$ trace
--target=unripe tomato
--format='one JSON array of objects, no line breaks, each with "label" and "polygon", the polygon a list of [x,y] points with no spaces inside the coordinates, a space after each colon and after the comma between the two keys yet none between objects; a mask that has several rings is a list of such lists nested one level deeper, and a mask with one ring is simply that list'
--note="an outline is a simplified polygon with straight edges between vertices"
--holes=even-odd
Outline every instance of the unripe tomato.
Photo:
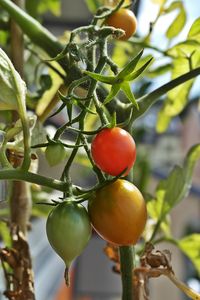
[{"label": "unripe tomato", "polygon": [[108,174],[115,176],[119,175],[123,170],[127,169],[124,175],[128,174],[135,161],[136,157],[136,148],[134,140],[130,134],[126,131],[118,127],[108,128],[104,129],[97,134],[93,140],[91,146],[91,151],[92,157],[96,165],[103,171]]},{"label": "unripe tomato", "polygon": [[147,218],[147,214],[146,205],[142,195],[135,185],[125,180],[120,179],[96,191],[93,197],[89,201],[88,206],[88,210],[92,225],[97,232],[101,237],[107,241],[117,245],[132,245],[136,244],[142,233],[144,229],[146,222]]},{"label": "unripe tomato", "polygon": [[80,204],[75,203],[71,201],[65,201],[56,206],[50,213],[47,220],[46,227],[47,236],[50,244],[57,254],[62,258],[66,265],[66,267],[69,267],[74,258],[81,254],[81,253],[86,246],[91,236],[91,226],[88,214],[85,208]]},{"label": "unripe tomato", "polygon": [[124,30],[126,34],[119,38],[121,40],[127,40],[136,32],[137,26],[137,20],[134,14],[131,10],[123,8],[117,11],[107,18],[109,19],[106,20],[106,24],[113,27]]},{"label": "unripe tomato", "polygon": [[66,150],[64,146],[60,143],[53,143],[48,145],[45,151],[45,155],[46,159],[48,162],[50,166],[54,166],[62,162],[66,157]]}]

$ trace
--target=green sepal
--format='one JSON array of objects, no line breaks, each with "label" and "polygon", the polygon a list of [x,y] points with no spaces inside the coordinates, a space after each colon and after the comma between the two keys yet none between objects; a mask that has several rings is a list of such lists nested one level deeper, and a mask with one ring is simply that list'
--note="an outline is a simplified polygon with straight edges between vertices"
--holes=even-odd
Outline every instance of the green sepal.
[{"label": "green sepal", "polygon": [[116,77],[112,76],[106,76],[92,72],[88,71],[84,71],[84,73],[88,75],[90,77],[96,80],[97,81],[98,81],[108,84],[112,84],[116,82]]},{"label": "green sepal", "polygon": [[153,59],[153,57],[151,57],[145,64],[133,73],[125,77],[125,80],[128,81],[132,81],[140,76],[145,70],[151,62]]},{"label": "green sepal", "polygon": [[139,109],[138,103],[137,103],[134,95],[131,90],[130,85],[127,81],[125,81],[121,84],[121,88],[131,103],[138,109]]},{"label": "green sepal", "polygon": [[119,91],[121,87],[121,84],[114,84],[111,88],[110,92],[103,103],[104,105],[109,103],[117,94]]},{"label": "green sepal", "polygon": [[127,75],[128,75],[133,72],[139,61],[143,53],[143,49],[133,58],[134,59],[130,61],[123,69],[118,75],[117,78],[119,79],[123,79],[127,77]]}]

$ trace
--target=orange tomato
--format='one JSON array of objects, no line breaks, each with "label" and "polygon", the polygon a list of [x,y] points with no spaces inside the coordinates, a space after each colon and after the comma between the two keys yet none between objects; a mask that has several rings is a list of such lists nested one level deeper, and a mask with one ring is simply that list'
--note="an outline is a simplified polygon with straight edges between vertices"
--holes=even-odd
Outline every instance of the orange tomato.
[{"label": "orange tomato", "polygon": [[122,8],[123,9],[120,9],[110,16],[108,18],[106,21],[106,24],[113,27],[124,30],[126,34],[119,38],[121,40],[127,40],[136,32],[137,26],[137,20],[134,14],[131,10]]},{"label": "orange tomato", "polygon": [[97,232],[101,237],[107,241],[117,245],[132,245],[136,244],[142,233],[144,229],[146,222],[147,218],[147,214],[146,205],[143,197],[141,193],[136,186],[129,182],[125,180],[120,179],[96,191],[92,198],[89,201],[88,206],[88,210],[92,225]]}]

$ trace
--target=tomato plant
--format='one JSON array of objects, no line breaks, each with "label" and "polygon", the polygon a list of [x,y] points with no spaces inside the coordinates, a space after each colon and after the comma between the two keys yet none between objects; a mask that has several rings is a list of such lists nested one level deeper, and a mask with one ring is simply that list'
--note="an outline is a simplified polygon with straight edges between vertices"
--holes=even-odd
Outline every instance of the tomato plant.
[{"label": "tomato plant", "polygon": [[102,188],[97,191],[89,202],[88,209],[92,224],[94,228],[98,233],[102,237],[107,241],[119,245],[131,245],[136,244],[142,233],[144,229],[146,223],[147,215],[146,205],[142,195],[135,185],[123,179],[119,179],[113,183],[109,184]]},{"label": "tomato plant", "polygon": [[109,19],[106,20],[106,24],[125,31],[125,34],[121,37],[118,39],[123,40],[127,40],[136,32],[137,26],[137,20],[134,14],[131,10],[122,8],[117,11],[107,18]]},{"label": "tomato plant", "polygon": [[107,128],[100,131],[95,137],[92,142],[91,147],[91,151],[93,159],[96,165],[103,171],[111,175],[116,176],[123,172],[126,168],[124,175],[128,174],[135,161],[136,157],[136,148],[134,140],[130,134],[126,131],[118,127],[112,128]]},{"label": "tomato plant", "polygon": [[[139,247],[135,247],[135,259],[133,253],[133,246],[141,237],[147,218],[146,205],[140,191],[133,185],[131,176],[124,180],[117,177],[128,174],[136,159],[136,146],[131,134],[133,127],[142,126],[145,130],[149,123],[143,119],[137,124],[137,119],[141,117],[163,96],[163,107],[158,114],[157,130],[162,133],[167,129],[172,118],[178,115],[188,104],[188,97],[196,77],[200,74],[198,45],[199,41],[199,19],[194,21],[184,41],[176,43],[176,38],[183,28],[186,18],[183,1],[155,1],[160,6],[154,18],[145,24],[147,34],[122,43],[115,39],[128,40],[134,33],[138,24],[134,15],[127,7],[133,2],[128,0],[115,0],[111,1],[87,0],[88,6],[95,14],[90,23],[77,28],[59,40],[23,9],[17,8],[13,1],[0,0],[0,7],[9,14],[9,20],[0,14],[0,39],[3,43],[0,53],[0,112],[0,180],[13,181],[9,188],[10,201],[2,202],[3,210],[0,231],[6,247],[0,250],[0,257],[6,281],[4,294],[11,299],[18,294],[21,300],[35,300],[33,279],[27,239],[27,224],[31,214],[36,217],[46,214],[48,218],[46,228],[48,238],[52,247],[65,262],[67,269],[72,260],[81,253],[90,238],[91,226],[87,210],[79,203],[89,201],[88,208],[92,224],[98,233],[107,241],[119,246],[115,260],[121,273],[122,281],[122,300],[130,300],[135,299],[150,298],[146,288],[150,277],[165,275],[192,299],[199,299],[199,296],[174,278],[174,273],[167,252],[155,251],[152,256],[153,245],[165,241],[172,243],[187,255],[199,271],[198,259],[200,234],[193,234],[177,240],[173,237],[168,220],[169,213],[188,193],[192,183],[192,173],[196,163],[200,156],[200,143],[191,148],[181,166],[175,167],[166,178],[160,181],[153,196],[148,194],[148,215],[150,219]],[[36,204],[35,193],[41,196],[40,192],[30,193],[31,184],[40,185],[63,193],[57,205],[48,216],[48,212]],[[73,166],[77,163],[85,167],[93,166],[90,171],[95,173],[95,182],[89,189],[78,186],[75,182]],[[176,18],[163,32],[168,41],[160,47],[153,36],[160,17],[175,10],[178,14]],[[49,170],[49,176],[37,174],[37,163],[42,157],[34,152],[46,146],[45,158],[51,167],[64,160],[59,178]],[[63,110],[62,118],[54,118],[56,129],[53,136],[48,138],[46,124],[53,119],[47,121],[48,115],[55,116]],[[152,78],[160,79],[165,73],[170,73],[171,80],[153,90],[154,84]],[[23,62],[23,34],[28,37],[29,42],[26,46],[25,64]],[[151,158],[149,144],[141,148],[147,158]],[[21,162],[17,168],[11,163],[10,153]],[[144,178],[144,165],[140,164],[139,178]],[[12,29],[5,39],[4,32],[9,26],[11,19]],[[55,201],[43,201],[44,205],[56,205]],[[78,170],[79,182],[83,183],[80,170]],[[152,55],[160,59],[154,64]],[[12,54],[12,63],[5,51]],[[42,199],[49,199],[42,190]],[[98,133],[94,138],[90,148],[91,136]],[[33,117],[32,121],[27,110],[31,110]],[[106,6],[100,8],[99,3],[105,2]],[[32,209],[32,195],[36,209]],[[66,158],[65,148],[70,149]],[[128,130],[121,129],[122,123]],[[6,237],[10,234],[12,243]],[[106,175],[118,176],[113,179]],[[143,255],[141,261],[139,257],[143,250]],[[121,37],[122,29],[126,34]],[[49,0],[47,6],[55,0]],[[138,285],[143,280],[143,285]]]},{"label": "tomato plant", "polygon": [[87,211],[81,204],[77,204],[71,201],[64,201],[56,206],[50,213],[47,220],[46,227],[47,236],[50,243],[52,247],[56,252],[64,261],[67,267],[69,267],[73,259],[79,255],[80,255],[83,250],[87,244],[90,238],[91,234],[91,227],[90,222]]}]

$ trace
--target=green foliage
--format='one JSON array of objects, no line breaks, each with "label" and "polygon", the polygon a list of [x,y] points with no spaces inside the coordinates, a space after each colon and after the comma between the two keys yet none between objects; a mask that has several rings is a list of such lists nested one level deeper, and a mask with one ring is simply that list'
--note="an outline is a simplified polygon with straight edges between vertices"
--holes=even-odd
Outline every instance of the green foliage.
[{"label": "green foliage", "polygon": [[186,22],[186,13],[182,1],[174,1],[176,2],[172,2],[170,6],[166,9],[165,8],[165,13],[167,13],[171,12],[175,10],[178,10],[178,14],[175,18],[171,24],[168,28],[166,33],[166,37],[169,39],[171,39],[177,36],[182,30]]},{"label": "green foliage", "polygon": [[[186,41],[179,43],[168,50],[167,54],[173,58],[173,67],[171,70],[171,75],[172,79],[176,78],[181,75],[199,66],[200,64],[200,54],[199,31],[199,19],[197,19],[192,25],[189,31]],[[167,93],[167,97],[161,110],[159,114],[157,125],[157,129],[159,133],[166,131],[170,122],[173,117],[177,115],[185,108],[188,103],[189,95],[194,82],[194,80],[189,80],[191,81],[186,82],[172,90]]]},{"label": "green foliage", "polygon": [[10,232],[8,224],[4,223],[6,222],[1,221],[0,224],[0,237],[3,241],[4,245],[8,247],[9,246],[11,246],[11,239]]},{"label": "green foliage", "polygon": [[200,274],[200,234],[195,233],[187,236],[186,236],[180,240],[177,243],[179,247],[187,257],[191,260],[199,274]]},{"label": "green foliage", "polygon": [[17,110],[17,111],[25,109],[25,95],[26,89],[25,84],[22,80],[18,73],[14,68],[14,67],[12,63],[4,51],[0,48],[0,84],[1,88],[0,101],[0,110]]},{"label": "green foliage", "polygon": [[151,62],[153,58],[152,57],[138,69],[135,72],[135,69],[142,55],[143,51],[140,51],[116,76],[107,76],[94,73],[87,71],[85,71],[85,73],[95,80],[111,85],[111,89],[109,93],[103,103],[104,105],[110,102],[119,92],[121,90],[123,91],[127,98],[130,102],[131,103],[138,108],[138,105],[132,92],[129,82],[131,82],[139,77],[145,70]]},{"label": "green foliage", "polygon": [[44,14],[44,13],[49,11],[56,16],[59,16],[61,13],[61,1],[59,0],[37,0],[33,1],[26,1],[26,8],[27,12],[33,17],[37,19],[38,15]]},{"label": "green foliage", "polygon": [[191,148],[187,155],[185,159],[182,167],[176,165],[170,173],[167,179],[161,180],[158,185],[156,189],[155,197],[153,197],[148,201],[147,205],[149,214],[153,219],[157,219],[160,224],[164,219],[164,222],[167,215],[174,207],[176,205],[187,196],[191,186],[193,169],[197,161],[200,157],[200,143]]},{"label": "green foliage", "polygon": [[102,4],[102,0],[85,0],[86,3],[88,7],[92,13],[95,13],[97,10]]}]

